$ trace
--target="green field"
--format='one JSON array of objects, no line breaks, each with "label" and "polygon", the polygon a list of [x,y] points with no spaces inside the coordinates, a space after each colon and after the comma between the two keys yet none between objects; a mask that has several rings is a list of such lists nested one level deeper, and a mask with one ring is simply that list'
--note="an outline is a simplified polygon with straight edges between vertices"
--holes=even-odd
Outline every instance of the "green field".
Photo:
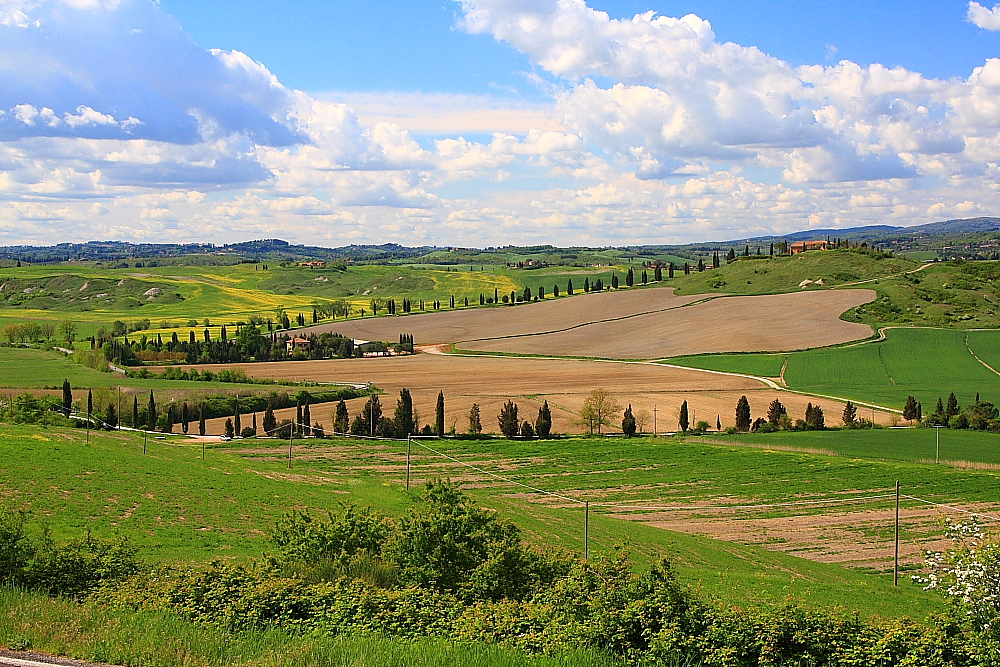
[{"label": "green field", "polygon": [[977,360],[972,351],[988,364],[1000,369],[1000,331],[964,331],[918,328],[887,329],[885,340],[833,348],[816,349],[779,355],[769,354],[714,355],[670,359],[670,363],[700,368],[775,377],[787,358],[784,378],[789,388],[808,393],[826,395],[901,409],[909,394],[922,403],[925,416],[933,411],[939,397],[947,399],[949,393],[954,392],[963,406],[972,402],[978,392],[983,400],[1000,403],[1000,377]]},{"label": "green field", "polygon": [[863,458],[920,463],[934,461],[937,454],[937,438],[940,437],[940,459],[944,462],[959,462],[963,465],[985,464],[984,469],[1000,465],[1000,435],[978,431],[942,429],[939,435],[934,428],[898,428],[888,429],[844,430],[792,432],[780,432],[765,434],[713,435],[707,438],[714,442],[747,444],[757,447],[785,448],[827,452],[831,455],[853,458]]},{"label": "green field", "polygon": [[[921,616],[938,607],[937,598],[908,583],[894,590],[884,575],[872,575],[752,547],[657,529],[640,523],[613,518],[601,504],[698,503],[722,504],[774,502],[789,498],[820,498],[885,489],[900,479],[910,493],[946,502],[992,502],[1000,491],[1000,483],[992,473],[898,462],[853,459],[709,444],[700,441],[587,439],[552,441],[452,441],[441,443],[451,455],[532,485],[591,501],[590,542],[592,553],[607,553],[618,544],[630,544],[640,563],[663,553],[674,559],[684,580],[733,602],[779,602],[791,597],[807,605],[839,605],[868,613]],[[142,440],[127,434],[94,434],[88,447],[81,431],[4,426],[0,435],[0,492],[9,502],[30,508],[61,540],[89,529],[100,536],[127,535],[143,547],[147,558],[172,562],[255,557],[268,549],[266,530],[287,508],[333,509],[352,501],[398,515],[416,500],[404,490],[405,443],[372,445],[363,441],[339,441],[332,447],[297,446],[292,471],[287,470],[287,449],[249,442],[240,450],[209,449],[203,463],[200,448],[174,446],[163,440],[151,440],[148,455],[142,456]],[[581,507],[524,493],[508,484],[474,475],[470,489],[479,501],[512,517],[535,543],[583,552],[583,512]],[[414,455],[413,483],[436,475],[461,479],[468,471],[434,456]],[[764,510],[758,516],[784,516],[781,510]],[[866,600],[875,592],[881,601],[875,609]],[[904,539],[922,539],[923,535],[906,533]]]}]

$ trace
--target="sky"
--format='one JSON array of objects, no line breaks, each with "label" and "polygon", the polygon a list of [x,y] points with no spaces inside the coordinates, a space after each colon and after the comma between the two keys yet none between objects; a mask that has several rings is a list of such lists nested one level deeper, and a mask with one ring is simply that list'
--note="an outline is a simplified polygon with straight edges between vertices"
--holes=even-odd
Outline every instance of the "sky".
[{"label": "sky", "polygon": [[1000,213],[1000,5],[950,0],[900,2],[735,0],[259,0],[0,0],[0,245],[110,240],[225,243],[266,237],[326,246],[365,243],[478,247],[512,244],[603,245],[693,242],[872,224],[906,225]]}]

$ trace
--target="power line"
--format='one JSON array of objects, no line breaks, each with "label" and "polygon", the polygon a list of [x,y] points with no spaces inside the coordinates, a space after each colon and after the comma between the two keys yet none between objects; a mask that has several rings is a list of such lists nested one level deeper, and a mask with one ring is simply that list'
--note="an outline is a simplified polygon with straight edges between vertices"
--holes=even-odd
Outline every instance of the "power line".
[{"label": "power line", "polygon": [[749,505],[684,506],[638,506],[595,503],[591,506],[607,509],[630,510],[668,511],[673,510],[681,511],[744,510],[788,507],[810,505],[818,505],[859,502],[893,497],[895,494],[880,494],[882,495],[865,496],[846,498],[834,498],[828,499]]},{"label": "power line", "polygon": [[1000,517],[995,516],[982,513],[973,512],[956,507],[935,502],[909,495],[904,494],[902,497],[930,505],[939,507],[966,514],[973,516],[986,518],[995,521],[1000,521]]}]

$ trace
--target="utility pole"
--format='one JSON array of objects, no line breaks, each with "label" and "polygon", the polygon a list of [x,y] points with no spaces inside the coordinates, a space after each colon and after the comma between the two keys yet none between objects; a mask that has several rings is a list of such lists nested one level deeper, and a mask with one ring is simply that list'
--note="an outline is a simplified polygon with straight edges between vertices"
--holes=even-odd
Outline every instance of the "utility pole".
[{"label": "utility pole", "polygon": [[294,425],[291,425],[290,428],[289,442],[288,461],[288,469],[291,469],[292,465],[293,441],[294,434],[295,430]]},{"label": "utility pole", "polygon": [[654,422],[653,427],[653,436],[656,437],[657,435],[657,406],[658,405],[654,404],[653,411]]},{"label": "utility pole", "polygon": [[585,501],[585,560],[589,560],[589,501]]},{"label": "utility pole", "polygon": [[147,451],[147,436],[148,432],[144,429],[143,431],[144,439],[143,451],[143,455],[146,455]]},{"label": "utility pole", "polygon": [[411,437],[408,433],[407,438],[407,453],[406,476],[406,491],[409,492],[410,482],[411,456]]},{"label": "utility pole", "polygon": [[940,431],[943,426],[939,425],[935,425],[936,435],[936,452],[935,463],[938,464],[940,463]]},{"label": "utility pole", "polygon": [[895,490],[895,510],[894,565],[894,586],[898,586],[899,558],[899,514],[900,492],[900,483],[897,479]]}]

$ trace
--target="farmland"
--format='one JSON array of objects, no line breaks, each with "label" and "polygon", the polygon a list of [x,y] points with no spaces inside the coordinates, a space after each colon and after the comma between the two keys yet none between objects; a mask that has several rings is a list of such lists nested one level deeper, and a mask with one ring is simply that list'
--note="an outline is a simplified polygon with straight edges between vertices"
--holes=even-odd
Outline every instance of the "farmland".
[{"label": "farmland", "polygon": [[939,397],[945,398],[953,391],[963,405],[972,402],[977,393],[985,400],[1000,401],[1000,377],[973,356],[972,350],[987,363],[998,361],[997,347],[1000,343],[1000,331],[958,331],[942,329],[894,328],[885,331],[885,339],[856,345],[796,352],[786,355],[717,355],[672,359],[672,363],[723,371],[745,373],[764,370],[771,378],[787,359],[784,380],[789,388],[809,393],[833,396],[900,408],[908,395],[912,395],[923,404],[925,413],[931,412]]},{"label": "farmland", "polygon": [[[772,602],[791,593],[810,605],[842,604],[868,613],[921,615],[937,607],[934,597],[909,584],[895,591],[884,578],[771,552],[759,546],[743,546],[655,528],[668,515],[673,521],[684,514],[647,512],[640,515],[597,507],[600,503],[699,505],[767,502],[789,497],[812,499],[871,493],[902,479],[910,492],[952,502],[981,503],[997,497],[994,475],[905,463],[885,463],[665,439],[632,441],[577,439],[547,442],[443,442],[434,446],[465,462],[593,504],[590,536],[592,553],[603,553],[625,540],[644,560],[665,552],[677,563],[685,580],[734,600]],[[287,449],[253,441],[226,449],[210,448],[203,463],[198,449],[151,439],[148,456],[142,456],[141,440],[127,434],[94,435],[86,447],[82,432],[5,427],[0,440],[4,456],[0,487],[9,502],[29,507],[62,538],[89,529],[100,535],[129,534],[156,560],[203,562],[217,557],[244,559],[266,548],[269,524],[288,507],[323,509],[354,501],[396,515],[415,501],[402,486],[405,475],[405,443],[368,443],[348,440],[297,446],[292,470],[286,468]],[[536,543],[582,551],[581,510],[564,502],[521,492],[518,488],[418,450],[413,460],[413,484],[436,475],[462,480],[479,501],[514,518]],[[915,515],[904,536],[909,563],[941,533],[932,516]],[[855,551],[871,543],[882,553],[875,569],[885,571],[885,528],[868,522],[852,530]],[[788,511],[773,510],[751,517],[762,521],[789,515]],[[873,591],[881,597],[877,608],[864,602]],[[781,550],[781,542],[764,543],[767,549]],[[815,508],[804,515],[825,516]],[[887,508],[884,502],[863,509]]]}]

